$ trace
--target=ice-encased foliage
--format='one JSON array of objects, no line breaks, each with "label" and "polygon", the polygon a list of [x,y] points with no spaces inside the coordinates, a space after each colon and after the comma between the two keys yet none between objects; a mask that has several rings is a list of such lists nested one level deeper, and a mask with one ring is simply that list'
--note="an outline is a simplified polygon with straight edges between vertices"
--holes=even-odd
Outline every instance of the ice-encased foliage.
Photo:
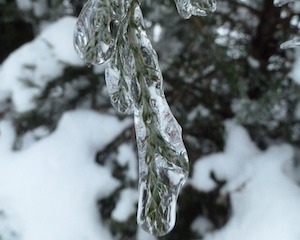
[{"label": "ice-encased foliage", "polygon": [[209,14],[207,13],[214,12],[216,9],[216,0],[175,0],[176,5],[179,13],[184,19],[188,19],[189,18],[193,15],[198,16],[205,16]]},{"label": "ice-encased foliage", "polygon": [[182,140],[181,133],[181,128],[172,114],[165,98],[162,86],[163,78],[158,63],[157,55],[152,46],[147,36],[143,27],[142,13],[137,5],[134,13],[137,28],[132,33],[136,36],[134,39],[134,45],[138,47],[139,54],[135,60],[137,66],[141,66],[143,70],[144,74],[137,74],[138,92],[140,96],[135,101],[134,119],[136,131],[139,156],[139,199],[137,221],[142,228],[157,236],[165,235],[174,227],[176,211],[176,203],[179,192],[183,185],[188,175],[188,162],[187,153]]},{"label": "ice-encased foliage", "polygon": [[181,136],[181,129],[171,112],[164,96],[162,84],[162,76],[158,62],[157,55],[150,42],[145,32],[142,13],[138,4],[134,3],[130,9],[127,16],[121,24],[116,40],[116,46],[113,56],[106,69],[106,80],[113,105],[119,110],[124,113],[130,113],[134,112],[134,121],[136,130],[139,160],[139,198],[137,220],[138,224],[145,230],[157,236],[165,235],[174,227],[176,212],[176,203],[179,192],[188,175],[188,160],[186,151]]},{"label": "ice-encased foliage", "polygon": [[84,6],[78,18],[74,34],[74,42],[75,50],[84,61],[89,64],[101,64],[107,61],[111,57],[114,46],[116,34],[118,30],[118,26],[125,14],[128,5],[128,1],[116,0],[89,0]]},{"label": "ice-encased foliage", "polygon": [[[90,0],[84,7],[78,19],[75,31],[75,47],[81,58],[88,63],[99,64],[109,61],[106,67],[105,74],[106,81],[112,104],[118,111],[127,114],[134,114],[134,120],[139,160],[139,196],[137,218],[138,224],[146,231],[157,236],[163,236],[172,230],[175,224],[176,214],[176,204],[179,193],[188,176],[189,166],[187,153],[182,138],[181,128],[171,111],[164,95],[162,74],[158,62],[158,58],[146,33],[141,9],[137,0],[126,1],[118,0]],[[179,12],[183,18],[188,18],[194,15],[203,16],[215,10],[216,6],[215,0],[193,0],[189,1],[175,0]]]},{"label": "ice-encased foliage", "polygon": [[135,73],[136,71],[134,61],[133,62],[134,57],[129,45],[127,37],[124,31],[119,34],[119,40],[117,43],[117,47],[114,52],[111,60],[106,68],[105,73],[105,78],[107,87],[111,100],[112,105],[120,112],[126,114],[133,114],[133,100],[131,94],[130,88],[132,85],[132,79],[135,79]]}]

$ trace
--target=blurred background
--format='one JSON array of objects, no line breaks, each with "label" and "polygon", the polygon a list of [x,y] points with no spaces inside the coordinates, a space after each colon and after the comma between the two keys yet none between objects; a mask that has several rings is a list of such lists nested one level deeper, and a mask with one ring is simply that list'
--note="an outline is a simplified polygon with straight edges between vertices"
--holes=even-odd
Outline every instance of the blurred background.
[{"label": "blurred background", "polygon": [[[300,240],[300,231],[292,224],[299,220],[299,192],[300,100],[300,52],[298,48],[280,49],[280,44],[300,35],[300,2],[289,3],[281,7],[275,7],[272,0],[218,0],[216,12],[206,17],[193,17],[186,21],[178,15],[174,2],[170,0],[141,0],[147,32],[158,54],[164,78],[165,95],[174,114],[183,129],[183,136],[190,159],[190,179],[179,196],[176,226],[170,234],[156,239],[172,240],[211,239]],[[136,225],[136,205],[137,173],[135,135],[131,117],[120,115],[112,107],[106,90],[103,67],[86,67],[74,53],[72,39],[76,18],[85,2],[80,0],[0,0],[0,121],[2,125],[0,139],[0,162],[30,150],[29,159],[36,153],[43,159],[50,153],[39,148],[38,144],[68,126],[66,133],[76,138],[89,139],[81,134],[89,129],[88,134],[101,133],[103,128],[118,129],[112,134],[89,144],[98,144],[92,155],[93,167],[106,169],[118,184],[102,194],[97,192],[94,199],[96,215],[95,228],[100,225],[107,230],[107,237],[97,239],[155,239],[140,232]],[[1,200],[18,198],[18,194],[0,191],[0,222],[4,227],[0,228],[0,240],[30,239],[29,231],[20,219],[28,219],[20,213],[13,203],[8,209]],[[268,218],[269,227],[262,222],[259,214],[265,216],[281,206],[294,206]],[[17,178],[0,177],[0,186],[10,187]],[[83,116],[79,122],[76,111],[88,111],[92,124],[87,123]],[[279,228],[273,234],[268,231],[275,226],[282,226],[280,220],[290,223],[288,228]],[[112,122],[106,124],[97,118],[103,115],[116,120],[115,126]],[[260,180],[251,192],[247,187],[259,174]],[[133,210],[125,215],[119,212],[131,206]],[[74,143],[73,148],[66,148],[71,152],[82,145]],[[256,164],[249,173],[248,168],[249,162]],[[65,138],[60,147],[74,139]],[[8,169],[6,165],[1,165],[4,170],[14,172],[13,168]],[[20,168],[22,175],[32,163],[28,162],[24,171]],[[64,238],[58,234],[57,240],[66,240],[72,238]],[[11,208],[19,217],[14,219]],[[260,226],[266,226],[260,231],[254,232]],[[82,132],[73,136],[73,131]],[[246,194],[237,199],[237,194]],[[265,166],[264,162],[270,162],[270,166]],[[33,193],[38,195],[39,191],[35,189]],[[76,239],[96,239],[80,237]],[[50,152],[56,152],[54,146]],[[16,221],[21,227],[15,227]],[[272,225],[271,219],[277,222]],[[261,173],[256,169],[264,169]],[[34,181],[40,181],[38,176]],[[261,185],[267,182],[271,185]]]}]

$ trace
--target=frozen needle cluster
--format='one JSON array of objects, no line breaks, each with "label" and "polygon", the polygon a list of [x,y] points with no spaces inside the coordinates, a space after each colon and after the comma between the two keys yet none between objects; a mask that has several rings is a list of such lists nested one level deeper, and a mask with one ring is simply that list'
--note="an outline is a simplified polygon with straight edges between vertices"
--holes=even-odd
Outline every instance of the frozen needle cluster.
[{"label": "frozen needle cluster", "polygon": [[[113,106],[119,111],[125,114],[134,114],[134,120],[138,150],[139,162],[139,195],[137,219],[138,224],[145,230],[154,235],[161,236],[166,234],[174,228],[176,216],[176,202],[180,191],[188,175],[189,168],[187,152],[182,139],[181,128],[172,113],[165,98],[163,88],[163,77],[158,62],[158,57],[145,31],[143,16],[138,0],[89,0],[85,5],[79,15],[74,35],[74,42],[75,48],[81,58],[89,64],[101,64],[107,62],[105,73],[106,82]],[[215,0],[175,0],[179,12],[183,18],[188,18],[192,15],[205,15],[209,12],[215,10]]]}]

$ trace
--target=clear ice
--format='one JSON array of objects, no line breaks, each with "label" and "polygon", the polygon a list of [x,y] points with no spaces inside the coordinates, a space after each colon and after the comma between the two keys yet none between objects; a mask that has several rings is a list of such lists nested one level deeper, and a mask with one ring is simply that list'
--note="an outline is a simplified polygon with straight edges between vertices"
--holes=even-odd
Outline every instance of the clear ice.
[{"label": "clear ice", "polygon": [[127,114],[132,114],[134,109],[134,102],[132,94],[130,88],[132,88],[132,80],[135,79],[135,72],[136,72],[133,55],[131,51],[128,43],[128,39],[126,39],[126,33],[122,32],[119,35],[118,48],[114,52],[111,59],[108,64],[105,70],[105,78],[108,91],[110,96],[111,102],[115,109],[122,113]]},{"label": "clear ice", "polygon": [[138,50],[138,54],[135,60],[135,65],[143,65],[143,74],[137,74],[136,82],[138,83],[139,97],[135,99],[134,120],[139,159],[139,195],[137,219],[138,224],[145,230],[150,233],[157,236],[163,236],[172,230],[175,224],[176,214],[176,204],[179,193],[188,175],[188,159],[186,150],[182,139],[181,128],[172,113],[165,98],[163,88],[163,78],[159,67],[157,55],[150,41],[147,36],[143,26],[143,15],[138,5],[135,9],[134,20],[137,27],[134,31],[130,31],[134,38],[134,45]]},{"label": "clear ice", "polygon": [[[156,100],[152,103],[161,105],[160,109],[156,109],[152,117],[148,116],[143,111],[148,108],[144,105],[142,110],[135,109],[135,114],[134,116],[139,156],[139,195],[137,219],[138,224],[145,230],[150,233],[157,236],[163,236],[172,230],[175,224],[176,214],[176,204],[179,193],[188,175],[188,160],[186,151],[181,138],[181,129],[171,112],[166,101],[163,96],[152,93],[149,97]],[[158,123],[155,118],[159,119]]]},{"label": "clear ice", "polygon": [[[138,224],[146,231],[154,235],[159,236],[165,235],[173,229],[176,217],[176,202],[180,191],[188,175],[188,159],[181,135],[181,128],[177,122],[170,109],[165,98],[163,90],[163,78],[159,67],[157,55],[152,45],[145,32],[143,18],[141,8],[136,4],[131,10],[133,12],[121,23],[123,31],[120,30],[116,38],[116,49],[106,69],[105,75],[108,89],[111,95],[111,100],[116,109],[124,113],[130,113],[134,112],[134,122],[135,126],[139,160],[139,197],[137,217]],[[131,26],[125,23],[131,22]]]},{"label": "clear ice", "polygon": [[[294,38],[287,41],[283,42],[280,46],[281,49],[285,49],[299,47],[300,45],[300,37],[294,37]],[[280,7],[284,5],[285,4],[292,2],[298,1],[300,0],[274,0],[273,2],[275,6]]]},{"label": "clear ice", "polygon": [[187,19],[191,17],[192,15],[197,16],[207,16],[210,12],[214,12],[216,9],[216,0],[175,0],[176,6],[179,13],[182,17],[182,18]]},{"label": "clear ice", "polygon": [[[126,1],[122,0],[102,1],[90,0],[84,7],[79,17],[75,32],[75,47],[78,53],[86,62],[100,64],[109,60],[105,70],[105,77],[112,104],[118,111],[127,114],[134,114],[139,163],[139,196],[137,216],[137,222],[145,231],[157,236],[163,236],[172,230],[175,224],[176,216],[176,204],[179,193],[188,176],[189,166],[187,153],[182,138],[182,131],[180,126],[171,111],[164,95],[162,74],[158,62],[158,57],[145,31],[143,16],[137,0]],[[119,1],[119,5],[124,5],[124,9],[116,13],[116,9],[112,6],[104,8],[115,1]],[[107,24],[112,22],[117,22],[114,32]]]}]

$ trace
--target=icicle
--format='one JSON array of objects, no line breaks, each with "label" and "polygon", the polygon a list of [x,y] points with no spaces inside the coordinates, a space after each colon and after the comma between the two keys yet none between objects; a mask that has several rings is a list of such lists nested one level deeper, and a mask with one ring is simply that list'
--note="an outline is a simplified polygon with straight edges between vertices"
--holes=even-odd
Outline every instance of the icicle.
[{"label": "icicle", "polygon": [[[281,49],[285,49],[299,47],[300,45],[300,37],[296,37],[292,39],[287,41],[283,42],[280,46]],[[274,0],[273,2],[276,7],[280,7],[284,5],[285,4],[292,2],[298,1],[300,0]]]},{"label": "icicle", "polygon": [[139,196],[137,220],[139,225],[145,230],[154,235],[161,236],[166,234],[173,229],[175,223],[176,213],[176,202],[180,191],[188,175],[188,160],[187,153],[182,140],[181,133],[181,128],[172,114],[163,93],[162,83],[163,79],[158,62],[157,55],[150,42],[143,27],[143,17],[140,8],[137,7],[134,14],[135,22],[138,27],[135,34],[135,44],[140,49],[141,59],[136,59],[136,65],[143,64],[146,70],[144,75],[138,75],[138,80],[141,96],[136,104],[134,120],[137,138],[139,161]]},{"label": "icicle", "polygon": [[132,82],[135,81],[135,76],[136,70],[134,61],[134,57],[131,51],[125,31],[127,28],[123,27],[124,31],[119,32],[119,39],[117,42],[118,48],[116,48],[114,53],[106,68],[105,73],[105,78],[108,91],[110,95],[112,105],[120,112],[126,114],[133,114],[133,105],[134,101],[130,89],[132,86]]},{"label": "icicle", "polygon": [[[176,202],[180,191],[188,176],[189,165],[187,153],[182,138],[181,128],[172,113],[165,98],[163,88],[163,77],[158,62],[157,55],[145,32],[143,16],[137,0],[123,2],[124,9],[118,14],[114,14],[118,9],[109,5],[116,1],[120,2],[123,0],[104,0],[100,1],[90,0],[84,7],[79,17],[75,33],[75,47],[80,56],[87,62],[100,64],[110,59],[105,71],[106,82],[113,106],[121,112],[127,114],[134,113],[134,120],[138,150],[139,164],[139,197],[137,219],[138,224],[145,230],[153,235],[162,236],[171,231],[175,225],[176,213]],[[113,28],[109,27],[112,21],[115,23],[116,33]]]},{"label": "icicle", "polygon": [[300,45],[300,37],[296,37],[292,39],[282,43],[280,46],[281,49],[285,49],[299,47]]},{"label": "icicle", "polygon": [[128,92],[127,76],[124,75],[123,72],[118,69],[118,63],[117,58],[113,57],[112,58],[105,70],[105,78],[108,91],[110,95],[112,105],[113,105],[115,109],[122,113],[127,114],[132,114],[133,112],[133,101],[131,96]]},{"label": "icicle", "polygon": [[216,0],[175,0],[176,5],[179,13],[184,19],[188,19],[189,18],[193,15],[198,16],[205,16],[209,14],[207,13],[214,12],[216,9]]}]

